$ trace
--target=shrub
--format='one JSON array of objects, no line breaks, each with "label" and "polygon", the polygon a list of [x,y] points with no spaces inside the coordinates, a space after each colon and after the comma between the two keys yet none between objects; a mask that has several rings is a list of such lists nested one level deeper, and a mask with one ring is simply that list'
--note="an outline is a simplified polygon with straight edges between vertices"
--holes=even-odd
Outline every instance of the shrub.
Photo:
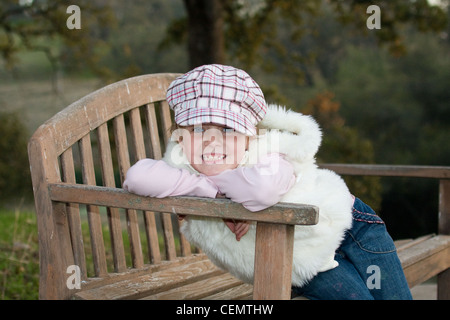
[{"label": "shrub", "polygon": [[32,191],[29,164],[27,153],[27,145],[28,133],[17,113],[6,113],[2,112],[0,115],[0,203],[9,202],[25,198],[31,198]]}]

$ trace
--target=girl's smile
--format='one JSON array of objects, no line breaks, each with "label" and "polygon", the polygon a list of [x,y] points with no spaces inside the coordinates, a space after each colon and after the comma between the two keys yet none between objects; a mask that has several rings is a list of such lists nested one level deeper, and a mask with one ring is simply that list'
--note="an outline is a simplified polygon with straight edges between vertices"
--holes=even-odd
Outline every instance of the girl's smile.
[{"label": "girl's smile", "polygon": [[204,163],[207,164],[216,164],[223,163],[223,162],[227,155],[221,154],[209,153],[211,154],[203,154],[202,157]]}]

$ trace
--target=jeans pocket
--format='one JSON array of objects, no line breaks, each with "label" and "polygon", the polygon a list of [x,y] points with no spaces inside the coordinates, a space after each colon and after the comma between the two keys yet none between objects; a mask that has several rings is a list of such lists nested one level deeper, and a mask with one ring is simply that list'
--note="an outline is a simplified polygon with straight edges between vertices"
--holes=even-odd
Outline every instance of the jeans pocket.
[{"label": "jeans pocket", "polygon": [[388,253],[396,251],[394,243],[391,237],[387,231],[386,227],[382,219],[367,205],[357,198],[354,204],[352,215],[353,213],[353,225],[351,229],[347,231],[350,236],[358,246],[362,250],[372,253]]},{"label": "jeans pocket", "polygon": [[358,222],[354,224],[366,224],[361,228],[357,228],[360,230],[356,230],[353,227],[352,230],[347,231],[348,234],[353,240],[360,249],[369,253],[391,253],[396,251],[396,248],[392,239],[388,233],[384,224],[370,224],[363,222]]}]

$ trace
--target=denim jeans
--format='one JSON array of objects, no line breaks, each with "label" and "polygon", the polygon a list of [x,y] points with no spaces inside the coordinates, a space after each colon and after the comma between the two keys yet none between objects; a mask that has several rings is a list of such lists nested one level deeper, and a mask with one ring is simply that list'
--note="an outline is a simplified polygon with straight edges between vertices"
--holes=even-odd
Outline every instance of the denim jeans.
[{"label": "denim jeans", "polygon": [[356,198],[353,207],[353,224],[351,229],[347,231],[341,246],[336,250],[335,259],[340,265],[335,268],[318,274],[307,284],[300,288],[294,286],[293,291],[309,299],[334,300],[408,300],[412,299],[393,241],[387,231],[384,223],[368,205]]}]

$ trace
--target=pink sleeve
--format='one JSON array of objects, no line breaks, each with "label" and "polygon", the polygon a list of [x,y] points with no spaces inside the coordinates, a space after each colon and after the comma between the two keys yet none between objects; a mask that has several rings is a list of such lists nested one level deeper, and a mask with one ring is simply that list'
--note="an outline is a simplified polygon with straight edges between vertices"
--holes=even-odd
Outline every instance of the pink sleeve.
[{"label": "pink sleeve", "polygon": [[295,181],[295,177],[292,165],[279,154],[270,154],[261,160],[259,163],[252,167],[240,167],[236,169],[226,171],[216,176],[208,177],[218,186],[219,191],[235,202],[242,203],[244,207],[251,211],[258,211],[266,208],[278,203],[283,195],[289,191]]},{"label": "pink sleeve", "polygon": [[182,195],[215,198],[217,193],[217,187],[203,175],[198,175],[192,174],[186,170],[175,168],[170,166],[162,160],[142,159],[135,164],[127,171],[126,178],[122,187],[130,192],[140,195],[161,198],[171,196],[178,196]]}]

